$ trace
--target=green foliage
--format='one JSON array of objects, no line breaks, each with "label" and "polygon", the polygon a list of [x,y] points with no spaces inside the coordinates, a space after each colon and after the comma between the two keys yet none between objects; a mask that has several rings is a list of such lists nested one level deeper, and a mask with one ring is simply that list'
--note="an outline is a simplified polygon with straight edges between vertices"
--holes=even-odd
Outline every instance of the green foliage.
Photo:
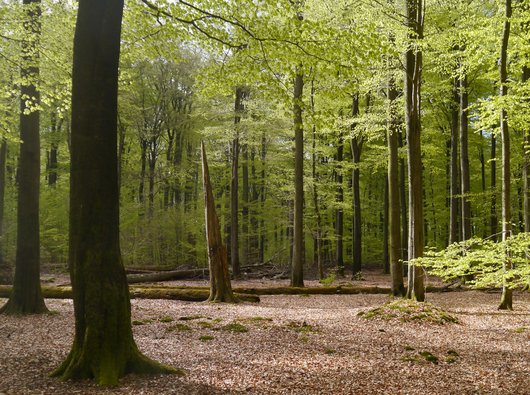
[{"label": "green foliage", "polygon": [[[449,281],[465,277],[470,279],[465,284],[476,288],[499,287],[505,283],[511,288],[522,287],[530,283],[530,233],[523,232],[508,238],[504,241],[495,242],[490,239],[474,238],[465,242],[453,244],[441,251],[428,251],[423,258],[416,260],[414,264],[418,264],[424,267],[432,274]],[[502,264],[505,259],[512,262],[513,268],[508,270],[504,269]]]},{"label": "green foliage", "polygon": [[333,272],[332,274],[330,274],[326,277],[323,279],[322,279],[318,282],[321,282],[319,283],[325,286],[331,286],[331,284],[333,284],[336,278],[336,276]]}]

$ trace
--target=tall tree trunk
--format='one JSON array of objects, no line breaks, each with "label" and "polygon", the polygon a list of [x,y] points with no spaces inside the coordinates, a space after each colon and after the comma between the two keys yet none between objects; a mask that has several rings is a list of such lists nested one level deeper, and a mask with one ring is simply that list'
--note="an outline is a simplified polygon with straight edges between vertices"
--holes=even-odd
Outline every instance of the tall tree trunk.
[{"label": "tall tree trunk", "polygon": [[[483,131],[480,131],[480,140],[479,155],[479,159],[481,166],[481,186],[482,196],[486,196],[486,162],[484,150],[484,138]],[[488,237],[487,230],[488,226],[488,222],[489,222],[487,217],[482,217],[484,218],[483,225],[482,237],[484,238]]]},{"label": "tall tree trunk", "polygon": [[265,246],[266,240],[265,217],[265,212],[266,190],[266,161],[265,163],[266,155],[266,135],[264,131],[261,140],[261,173],[260,177],[261,181],[260,194],[260,198],[261,214],[259,223],[260,231],[259,254],[259,262],[263,263],[265,259]]},{"label": "tall tree trunk", "polygon": [[344,265],[343,242],[344,225],[343,220],[343,210],[342,205],[344,200],[343,179],[343,171],[342,167],[344,143],[342,133],[341,131],[338,137],[337,154],[336,159],[337,157],[336,180],[336,194],[337,204],[340,206],[336,209],[335,226],[336,248],[335,250],[336,254],[336,264],[338,273],[340,276],[344,276]]},{"label": "tall tree trunk", "polygon": [[462,239],[467,240],[471,238],[471,203],[469,199],[470,189],[470,174],[468,148],[468,93],[468,82],[467,75],[465,75],[459,80],[460,86],[460,151],[461,173],[461,193],[462,233]]},{"label": "tall tree trunk", "polygon": [[449,235],[449,244],[451,244],[459,241],[459,225],[458,227],[459,199],[458,197],[459,193],[458,150],[459,128],[459,106],[458,83],[458,79],[455,78],[453,85],[453,99],[451,107],[451,131],[450,144],[451,148],[450,157],[450,189],[449,193],[450,199],[450,212]]},{"label": "tall tree trunk", "polygon": [[141,152],[141,158],[140,179],[138,197],[139,204],[143,204],[145,200],[145,178],[147,163],[147,149],[148,143],[146,139],[140,138]]},{"label": "tall tree trunk", "polygon": [[[530,232],[530,130],[526,129],[523,133],[524,137],[523,144],[523,156],[524,160],[523,167],[523,190],[524,208],[523,212],[524,220],[524,232]],[[530,79],[530,68],[525,66],[523,69],[522,78],[522,82],[525,83]]]},{"label": "tall tree trunk", "polygon": [[[314,265],[316,266],[320,281],[324,278],[324,274],[322,258],[321,221],[320,206],[318,196],[318,182],[319,176],[317,172],[317,154],[316,150],[317,138],[317,129],[315,124],[312,125],[312,159],[313,203],[316,219],[316,229],[313,237],[314,241]],[[314,78],[311,82],[311,110],[314,115],[315,112],[315,95]]]},{"label": "tall tree trunk", "polygon": [[129,373],[167,373],[176,371],[153,361],[140,353],[133,338],[131,322],[131,310],[128,287],[120,252],[119,233],[119,210],[117,152],[117,101],[121,22],[124,1],[94,0],[80,0],[74,43],[74,52],[72,94],[72,150],[71,161],[69,261],[74,303],[75,335],[72,348],[67,358],[53,374],[65,380],[94,378],[98,384],[117,385],[119,377]]},{"label": "tall tree trunk", "polygon": [[215,209],[215,204],[210,180],[206,153],[204,143],[201,143],[203,182],[204,192],[206,233],[210,280],[210,293],[208,301],[213,302],[220,302],[233,303],[236,301],[234,296],[232,290],[228,265],[227,248],[223,245],[219,221]]},{"label": "tall tree trunk", "polygon": [[[409,204],[409,261],[423,256],[424,245],[423,212],[423,192],[421,146],[421,121],[420,117],[422,54],[420,47],[410,45],[405,56],[405,105],[408,151]],[[423,0],[406,0],[406,24],[409,29],[409,38],[411,42],[423,39]],[[424,301],[425,297],[424,276],[422,268],[415,265],[409,265],[409,278],[407,296],[418,301]]]},{"label": "tall tree trunk", "polygon": [[401,244],[400,196],[399,187],[400,182],[399,177],[398,138],[400,125],[397,113],[396,102],[399,95],[395,86],[395,79],[391,77],[387,96],[389,100],[389,119],[387,132],[388,154],[389,152],[388,167],[388,193],[389,215],[388,221],[389,239],[389,258],[390,270],[392,281],[392,294],[395,296],[404,296],[403,270]]},{"label": "tall tree trunk", "polygon": [[491,137],[491,187],[491,200],[490,223],[490,227],[491,237],[493,241],[497,240],[498,227],[497,208],[497,185],[496,181],[497,177],[496,173],[497,168],[496,164],[497,164],[496,144],[497,138],[495,134],[492,134]]},{"label": "tall tree trunk", "polygon": [[242,242],[243,258],[243,264],[248,263],[250,256],[250,248],[249,225],[249,205],[250,201],[249,190],[249,170],[248,161],[249,163],[248,146],[246,143],[241,146],[242,162],[241,166],[242,174],[242,197],[242,207],[241,212],[243,243]]},{"label": "tall tree trunk", "polygon": [[17,235],[14,282],[10,297],[7,303],[0,309],[0,313],[11,314],[31,314],[48,312],[41,292],[40,277],[40,249],[39,216],[40,158],[40,139],[39,135],[40,125],[40,93],[37,88],[37,84],[39,77],[39,43],[41,31],[40,17],[41,13],[41,0],[24,0],[24,19],[23,26],[25,37],[22,43],[21,95],[20,108],[20,153],[18,165],[18,185]]},{"label": "tall tree trunk", "polygon": [[11,268],[5,258],[4,251],[4,213],[5,195],[6,173],[7,145],[7,142],[3,137],[0,144],[0,284],[10,284],[12,280]]},{"label": "tall tree trunk", "polygon": [[[500,131],[502,139],[502,240],[505,241],[511,236],[511,208],[510,203],[511,193],[510,189],[511,185],[510,160],[510,138],[508,121],[506,108],[502,107],[500,114]],[[507,55],[511,23],[510,19],[512,15],[512,5],[511,0],[505,0],[505,17],[500,55],[499,68],[499,82],[500,86],[499,95],[502,99],[508,95],[508,90],[507,81],[508,77],[507,72]],[[498,309],[507,309],[512,310],[512,290],[504,280],[501,302]],[[513,268],[508,251],[503,261],[503,270],[506,272]]]},{"label": "tall tree trunk", "polygon": [[238,134],[232,143],[232,162],[231,182],[230,191],[230,210],[231,214],[230,219],[230,259],[234,278],[239,277],[240,275],[239,246],[239,198],[238,191],[239,177],[238,170],[239,166],[238,162],[239,156],[239,137]]},{"label": "tall tree trunk", "polygon": [[293,231],[293,253],[291,279],[291,286],[296,287],[304,287],[303,273],[304,253],[304,237],[303,218],[304,188],[303,169],[304,150],[303,137],[303,129],[302,106],[304,82],[304,77],[301,63],[297,68],[294,85],[293,109],[295,140],[295,178],[294,182],[295,186]]},{"label": "tall tree trunk", "polygon": [[[230,193],[230,210],[231,214],[230,235],[230,258],[232,269],[233,277],[240,277],[239,238],[239,154],[240,146],[239,141],[241,117],[244,111],[244,101],[246,97],[246,89],[242,87],[237,87],[235,93],[234,116],[234,124],[236,136],[232,143],[232,167]],[[247,181],[248,179],[248,171],[247,173]]]},{"label": "tall tree trunk", "polygon": [[382,221],[383,227],[383,272],[386,274],[390,274],[389,244],[389,185],[388,174],[385,174],[384,196],[383,213],[383,217]]},{"label": "tall tree trunk", "polygon": [[[401,227],[402,231],[401,246],[402,251],[401,254],[403,260],[406,260],[408,256],[408,209],[407,190],[406,163],[405,158],[399,158],[399,175],[401,215]],[[398,142],[399,148],[404,148],[403,134],[400,130],[398,133]],[[404,273],[402,274],[407,275],[408,271],[408,265],[405,264],[403,265]]]},{"label": "tall tree trunk", "polygon": [[[352,159],[354,167],[352,171],[353,212],[353,254],[352,277],[361,272],[361,267],[362,257],[361,222],[360,181],[360,171],[359,167],[361,158],[362,144],[361,137],[354,135],[351,140]],[[359,95],[355,94],[353,97],[352,108],[352,117],[355,119],[359,114]],[[352,129],[357,127],[355,120]]]}]

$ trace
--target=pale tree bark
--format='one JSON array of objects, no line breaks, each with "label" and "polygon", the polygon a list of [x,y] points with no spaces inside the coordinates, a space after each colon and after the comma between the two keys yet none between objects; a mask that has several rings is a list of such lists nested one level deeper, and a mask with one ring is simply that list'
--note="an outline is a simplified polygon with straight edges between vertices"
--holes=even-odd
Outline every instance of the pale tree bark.
[{"label": "pale tree bark", "polygon": [[[511,196],[510,149],[510,137],[507,113],[507,109],[503,107],[500,113],[500,132],[502,140],[502,240],[505,241],[511,236],[511,209],[510,202]],[[507,72],[507,56],[510,33],[511,23],[510,19],[512,15],[512,4],[511,0],[505,0],[505,18],[500,52],[499,71],[499,84],[500,82],[499,96],[502,98],[508,96],[508,90],[507,81],[508,77]],[[513,297],[511,288],[504,281],[502,294],[499,309],[507,309],[512,310]],[[503,270],[506,272],[512,269],[512,265],[508,252],[503,261]]]}]

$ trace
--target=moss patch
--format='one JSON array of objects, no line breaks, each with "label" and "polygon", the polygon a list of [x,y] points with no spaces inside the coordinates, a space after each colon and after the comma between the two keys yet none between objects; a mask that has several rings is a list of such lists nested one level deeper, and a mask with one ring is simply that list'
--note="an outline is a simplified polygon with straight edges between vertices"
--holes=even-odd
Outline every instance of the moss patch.
[{"label": "moss patch", "polygon": [[292,321],[287,324],[287,328],[296,332],[303,333],[308,333],[315,332],[316,330],[313,326],[306,323],[305,321],[301,323],[299,322]]},{"label": "moss patch", "polygon": [[179,323],[176,324],[171,326],[168,330],[173,331],[191,331],[192,329],[191,327],[185,324]]},{"label": "moss patch", "polygon": [[403,322],[427,322],[442,325],[459,323],[458,318],[450,314],[444,310],[426,302],[422,303],[410,300],[402,299],[396,299],[388,302],[379,307],[358,313],[358,315],[366,319],[379,319],[388,321],[393,320]]},{"label": "moss patch", "polygon": [[172,317],[168,316],[164,316],[160,318],[159,317],[159,321],[163,323],[169,323],[174,321],[174,319]]},{"label": "moss patch", "polygon": [[204,335],[199,337],[199,340],[203,342],[206,342],[214,340],[214,336]]},{"label": "moss patch", "polygon": [[221,328],[222,330],[232,332],[239,333],[243,333],[248,332],[248,328],[241,324],[236,322],[232,322],[232,323],[226,325]]}]

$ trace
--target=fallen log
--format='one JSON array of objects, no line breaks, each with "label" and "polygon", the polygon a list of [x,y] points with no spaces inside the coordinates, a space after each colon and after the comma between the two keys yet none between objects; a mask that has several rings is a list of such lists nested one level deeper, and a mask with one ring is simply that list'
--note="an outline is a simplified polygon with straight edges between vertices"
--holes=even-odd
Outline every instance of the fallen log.
[{"label": "fallen log", "polygon": [[129,284],[148,282],[155,282],[176,280],[183,279],[187,279],[195,277],[206,277],[210,274],[208,268],[204,268],[200,269],[178,270],[139,274],[131,274],[127,275],[127,280]]},{"label": "fallen log", "polygon": [[[209,288],[179,287],[130,287],[130,295],[131,299],[164,299],[190,301],[206,301],[209,296]],[[42,286],[42,293],[44,298],[53,299],[71,299],[73,294],[71,287],[61,286],[62,287]],[[258,295],[250,295],[235,293],[235,295],[240,301],[257,302],[261,301]],[[9,298],[12,286],[0,285],[0,297]]]}]

